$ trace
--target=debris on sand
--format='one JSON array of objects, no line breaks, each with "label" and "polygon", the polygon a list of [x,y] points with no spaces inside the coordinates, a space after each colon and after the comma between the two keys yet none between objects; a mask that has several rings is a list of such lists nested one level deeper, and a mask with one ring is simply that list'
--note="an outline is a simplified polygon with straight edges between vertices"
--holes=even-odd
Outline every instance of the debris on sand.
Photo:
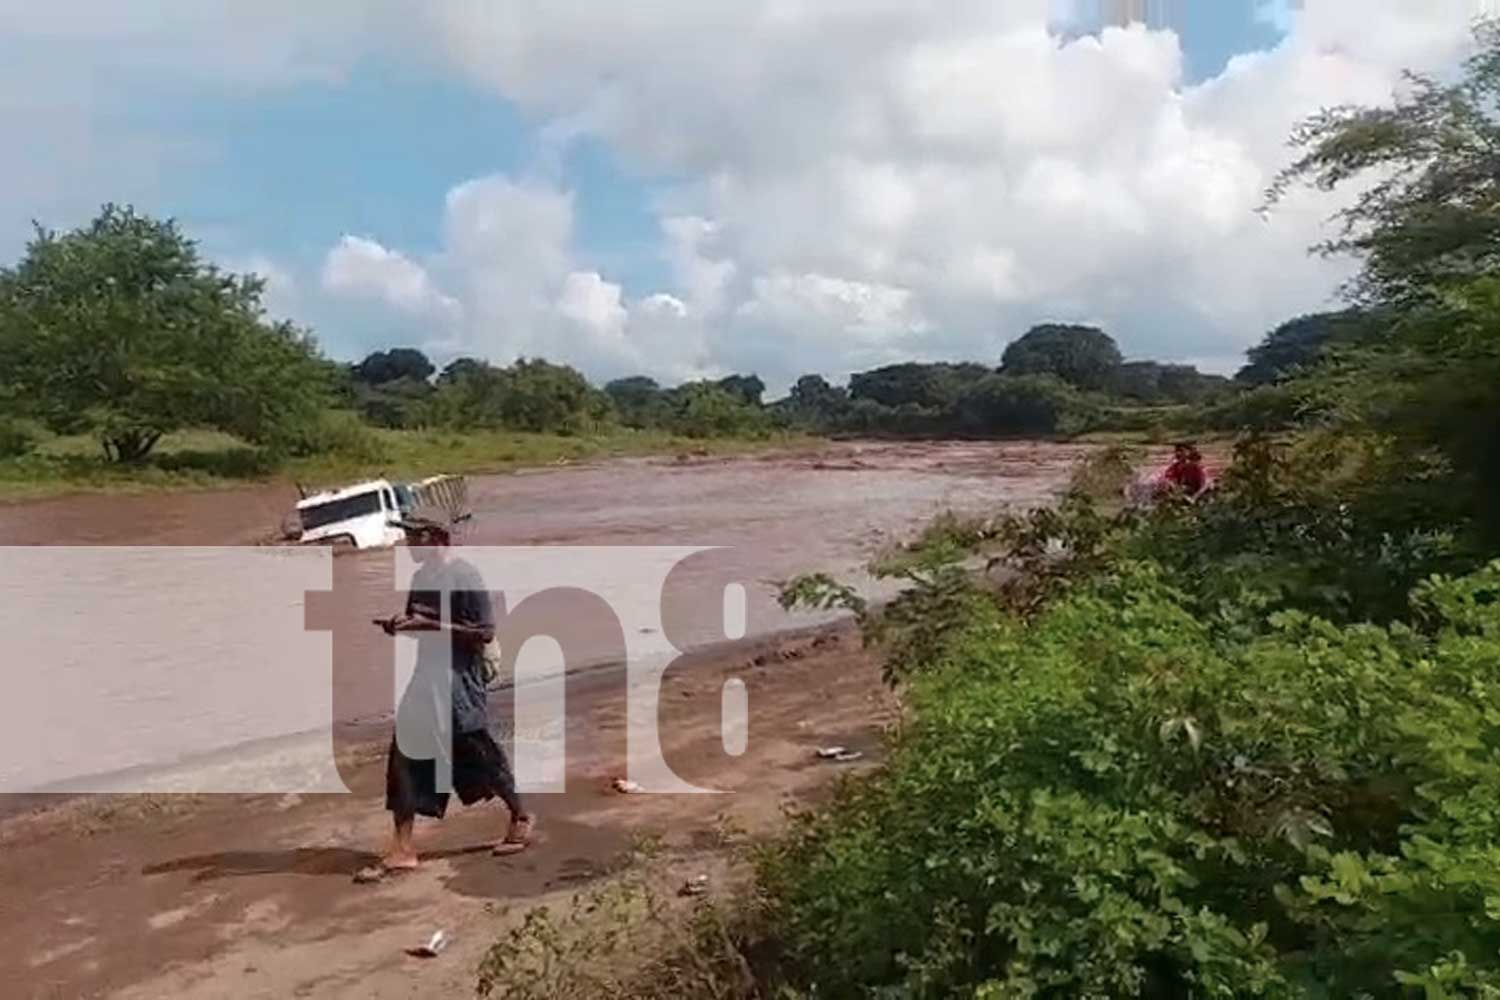
[{"label": "debris on sand", "polygon": [[635,794],[643,791],[642,786],[635,782],[624,778],[615,778],[612,783],[612,787],[618,792],[624,794]]},{"label": "debris on sand", "polygon": [[817,749],[816,753],[819,758],[826,759],[833,759],[849,751],[844,746],[833,746]]},{"label": "debris on sand", "polygon": [[688,897],[695,897],[705,895],[709,889],[709,875],[703,874],[688,880],[679,891],[679,896]]},{"label": "debris on sand", "polygon": [[445,950],[450,940],[444,930],[437,930],[425,944],[408,950],[408,954],[415,957],[430,958],[435,958]]}]

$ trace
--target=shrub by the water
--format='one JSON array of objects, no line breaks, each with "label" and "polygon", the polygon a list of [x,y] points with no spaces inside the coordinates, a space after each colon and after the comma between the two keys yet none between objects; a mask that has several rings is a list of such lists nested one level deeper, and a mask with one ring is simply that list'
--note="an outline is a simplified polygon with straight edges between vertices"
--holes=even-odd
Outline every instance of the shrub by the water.
[{"label": "shrub by the water", "polygon": [[976,604],[908,691],[913,716],[880,777],[846,787],[837,801],[766,852],[761,873],[777,905],[772,919],[801,983],[821,996],[1174,996],[1322,996],[1485,995],[1500,987],[1500,851],[1500,563],[1468,577],[1425,582],[1414,595],[1426,628],[1342,626],[1296,612],[1280,613],[1250,644],[1223,643],[1215,625],[1193,612],[1158,565],[1130,562],[1077,587],[1028,622]]}]

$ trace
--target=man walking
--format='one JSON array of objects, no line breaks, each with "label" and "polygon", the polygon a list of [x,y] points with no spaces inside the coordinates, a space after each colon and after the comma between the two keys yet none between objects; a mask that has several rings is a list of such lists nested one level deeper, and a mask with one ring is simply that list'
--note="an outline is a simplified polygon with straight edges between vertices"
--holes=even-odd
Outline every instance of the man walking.
[{"label": "man walking", "polygon": [[[417,664],[397,710],[396,729],[387,760],[386,807],[393,815],[393,843],[378,863],[356,874],[357,882],[378,881],[388,875],[415,869],[420,864],[413,837],[415,816],[444,817],[450,793],[438,789],[439,766],[451,779],[451,787],[465,806],[499,797],[509,810],[509,825],[493,852],[505,856],[523,851],[531,841],[535,818],[523,807],[507,757],[489,732],[482,660],[484,647],[494,638],[495,622],[490,596],[478,570],[451,552],[451,529],[437,521],[411,517],[400,522],[417,565],[403,614],[375,621],[390,635],[413,635],[418,643]],[[448,593],[451,611],[448,621],[442,617],[442,597]]]}]

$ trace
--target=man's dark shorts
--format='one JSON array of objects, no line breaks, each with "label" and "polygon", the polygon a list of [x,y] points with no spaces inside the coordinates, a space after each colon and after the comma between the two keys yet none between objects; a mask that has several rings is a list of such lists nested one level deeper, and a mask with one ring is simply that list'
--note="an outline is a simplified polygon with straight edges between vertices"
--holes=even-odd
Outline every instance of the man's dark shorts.
[{"label": "man's dark shorts", "polygon": [[[515,780],[505,753],[487,730],[457,734],[453,740],[452,787],[464,805],[499,797],[503,799],[514,798]],[[441,819],[445,814],[450,794],[437,792],[435,763],[432,759],[420,760],[405,757],[393,739],[389,750],[386,781],[386,808],[398,816],[420,815]]]}]

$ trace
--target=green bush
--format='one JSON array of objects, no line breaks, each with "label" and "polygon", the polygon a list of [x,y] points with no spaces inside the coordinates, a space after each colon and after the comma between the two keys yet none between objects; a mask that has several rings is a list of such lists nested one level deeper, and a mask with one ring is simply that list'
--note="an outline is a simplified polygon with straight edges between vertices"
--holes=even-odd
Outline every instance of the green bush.
[{"label": "green bush", "polygon": [[286,441],[279,443],[279,449],[295,456],[323,455],[340,457],[360,462],[378,462],[388,459],[388,449],[378,433],[365,424],[356,414],[345,411],[325,411],[311,422],[295,429]]},{"label": "green bush", "polygon": [[1202,429],[1213,431],[1276,431],[1296,426],[1302,417],[1300,389],[1294,382],[1283,385],[1264,385],[1241,392],[1199,410],[1193,422]]},{"label": "green bush", "polygon": [[845,787],[832,807],[802,821],[790,837],[765,851],[760,867],[795,977],[820,996],[1183,996],[1371,997],[1493,995],[1500,979],[1500,672],[1500,563],[1467,579],[1430,581],[1415,594],[1430,630],[1335,625],[1300,613],[1281,613],[1253,643],[1224,644],[1153,564],[1130,563],[1081,585],[1025,625],[991,605],[971,604],[964,628],[910,688],[912,716],[882,776]]},{"label": "green bush", "polygon": [[27,422],[0,418],[0,458],[18,458],[30,454],[36,447],[39,442],[40,436],[35,428]]},{"label": "green bush", "polygon": [[1087,422],[1089,409],[1077,392],[1054,375],[1006,375],[992,374],[974,381],[963,390],[954,407],[954,422],[961,433],[984,436],[1066,433],[1081,429]]},{"label": "green bush", "polygon": [[215,451],[201,450],[186,450],[153,455],[150,461],[154,466],[168,472],[203,472],[215,477],[239,479],[268,477],[278,468],[277,456],[262,449],[235,447]]},{"label": "green bush", "polygon": [[746,402],[738,396],[712,383],[692,383],[673,390],[667,397],[671,408],[670,428],[676,433],[693,438],[763,436],[770,431],[769,419],[760,407]]}]

